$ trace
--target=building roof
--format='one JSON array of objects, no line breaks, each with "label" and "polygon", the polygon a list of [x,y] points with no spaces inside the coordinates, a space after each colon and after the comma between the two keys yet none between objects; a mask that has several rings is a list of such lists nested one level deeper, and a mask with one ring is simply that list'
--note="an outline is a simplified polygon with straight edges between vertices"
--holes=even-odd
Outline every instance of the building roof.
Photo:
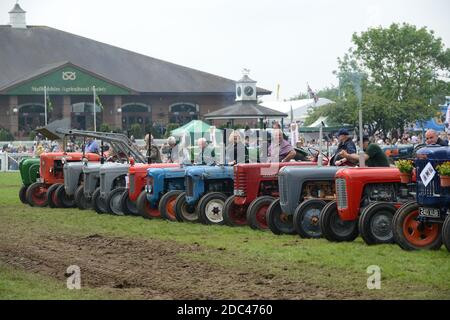
[{"label": "building roof", "polygon": [[8,12],[11,13],[25,13],[27,12],[23,10],[17,2],[11,11]]},{"label": "building roof", "polygon": [[[167,93],[184,94],[231,94],[235,92],[235,81],[140,54],[90,39],[45,26],[29,26],[25,29],[19,29],[8,26],[0,26],[0,42],[2,46],[0,53],[0,88],[6,88],[18,83],[20,79],[25,79],[62,62],[68,62],[137,92],[151,94]],[[258,95],[271,94],[268,90],[258,88]]]},{"label": "building roof", "polygon": [[224,108],[204,115],[204,119],[222,119],[263,118],[281,118],[289,116],[284,113],[262,106],[257,104],[256,101],[239,101],[232,105]]}]

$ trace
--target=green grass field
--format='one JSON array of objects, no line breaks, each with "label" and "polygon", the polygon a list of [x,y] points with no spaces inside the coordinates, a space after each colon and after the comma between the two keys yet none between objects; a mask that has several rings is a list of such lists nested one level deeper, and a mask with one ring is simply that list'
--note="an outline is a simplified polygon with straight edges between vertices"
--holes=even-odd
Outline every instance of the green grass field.
[{"label": "green grass field", "polygon": [[[1,173],[0,178],[0,232],[8,230],[5,234],[11,234],[11,229],[16,236],[34,234],[77,235],[84,236],[92,234],[115,237],[176,242],[182,245],[198,245],[200,250],[187,253],[180,253],[180,258],[193,262],[198,262],[240,272],[260,272],[274,278],[280,277],[293,281],[300,281],[310,288],[316,287],[331,292],[343,293],[342,297],[347,298],[347,292],[350,298],[379,299],[450,299],[450,253],[444,248],[438,251],[405,252],[396,245],[366,246],[360,238],[351,243],[331,243],[325,240],[304,240],[296,236],[276,236],[268,232],[255,231],[248,228],[233,228],[222,226],[206,226],[198,224],[177,223],[158,220],[147,220],[137,217],[122,217],[107,215],[98,215],[92,211],[80,211],[76,209],[64,209],[32,208],[21,203],[18,198],[20,182],[19,175],[14,173]],[[0,254],[0,299],[83,299],[140,298],[132,294],[125,295],[121,293],[101,288],[85,288],[79,291],[66,290],[64,283],[48,275],[24,270],[2,262]],[[369,290],[366,285],[368,276],[367,268],[373,264],[381,268],[382,281],[380,290]],[[0,233],[0,242],[11,242],[15,240]]]}]

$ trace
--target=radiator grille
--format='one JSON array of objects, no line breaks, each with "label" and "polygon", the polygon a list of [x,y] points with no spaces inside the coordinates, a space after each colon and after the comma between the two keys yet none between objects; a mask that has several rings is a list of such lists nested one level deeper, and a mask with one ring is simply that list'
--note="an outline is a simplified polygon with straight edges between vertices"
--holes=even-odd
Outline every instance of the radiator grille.
[{"label": "radiator grille", "polygon": [[186,179],[186,195],[192,197],[194,192],[193,191],[193,181],[192,177],[188,176]]},{"label": "radiator grille", "polygon": [[348,206],[347,199],[347,195],[346,180],[341,178],[337,178],[335,183],[336,185],[337,203],[338,209],[346,209]]},{"label": "radiator grille", "polygon": [[280,176],[279,177],[279,186],[280,200],[280,204],[283,205],[288,205],[288,180],[286,176],[282,175]]},{"label": "radiator grille", "polygon": [[130,174],[129,177],[129,189],[131,194],[133,194],[135,191],[135,176],[134,174]]}]

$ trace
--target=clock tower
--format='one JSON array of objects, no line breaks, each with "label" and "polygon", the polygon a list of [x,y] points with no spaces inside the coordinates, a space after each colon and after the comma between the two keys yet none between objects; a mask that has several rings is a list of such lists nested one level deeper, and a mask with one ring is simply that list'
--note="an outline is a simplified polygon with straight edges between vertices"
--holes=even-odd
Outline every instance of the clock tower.
[{"label": "clock tower", "polygon": [[253,80],[249,78],[249,70],[247,69],[243,69],[243,76],[240,80],[236,82],[236,97],[235,101],[255,101],[257,100],[256,89],[256,81]]}]

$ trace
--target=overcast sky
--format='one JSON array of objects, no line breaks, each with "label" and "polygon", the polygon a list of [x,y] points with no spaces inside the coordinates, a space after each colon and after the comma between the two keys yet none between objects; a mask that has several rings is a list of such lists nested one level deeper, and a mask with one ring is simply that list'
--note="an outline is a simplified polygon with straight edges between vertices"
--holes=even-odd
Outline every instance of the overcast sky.
[{"label": "overcast sky", "polygon": [[[31,25],[45,25],[134,51],[153,57],[236,80],[240,78],[242,68],[251,69],[250,77],[258,81],[259,86],[275,92],[264,100],[275,100],[276,85],[280,83],[280,99],[287,99],[300,92],[306,92],[306,82],[315,90],[338,83],[331,72],[337,68],[337,57],[343,55],[351,45],[352,32],[361,32],[372,26],[387,26],[394,22],[408,22],[420,27],[426,26],[442,38],[446,46],[450,46],[450,0],[444,0],[292,0],[53,0],[20,0],[19,3],[27,13],[27,23]],[[9,24],[9,12],[16,0],[0,0],[0,24]]]}]

